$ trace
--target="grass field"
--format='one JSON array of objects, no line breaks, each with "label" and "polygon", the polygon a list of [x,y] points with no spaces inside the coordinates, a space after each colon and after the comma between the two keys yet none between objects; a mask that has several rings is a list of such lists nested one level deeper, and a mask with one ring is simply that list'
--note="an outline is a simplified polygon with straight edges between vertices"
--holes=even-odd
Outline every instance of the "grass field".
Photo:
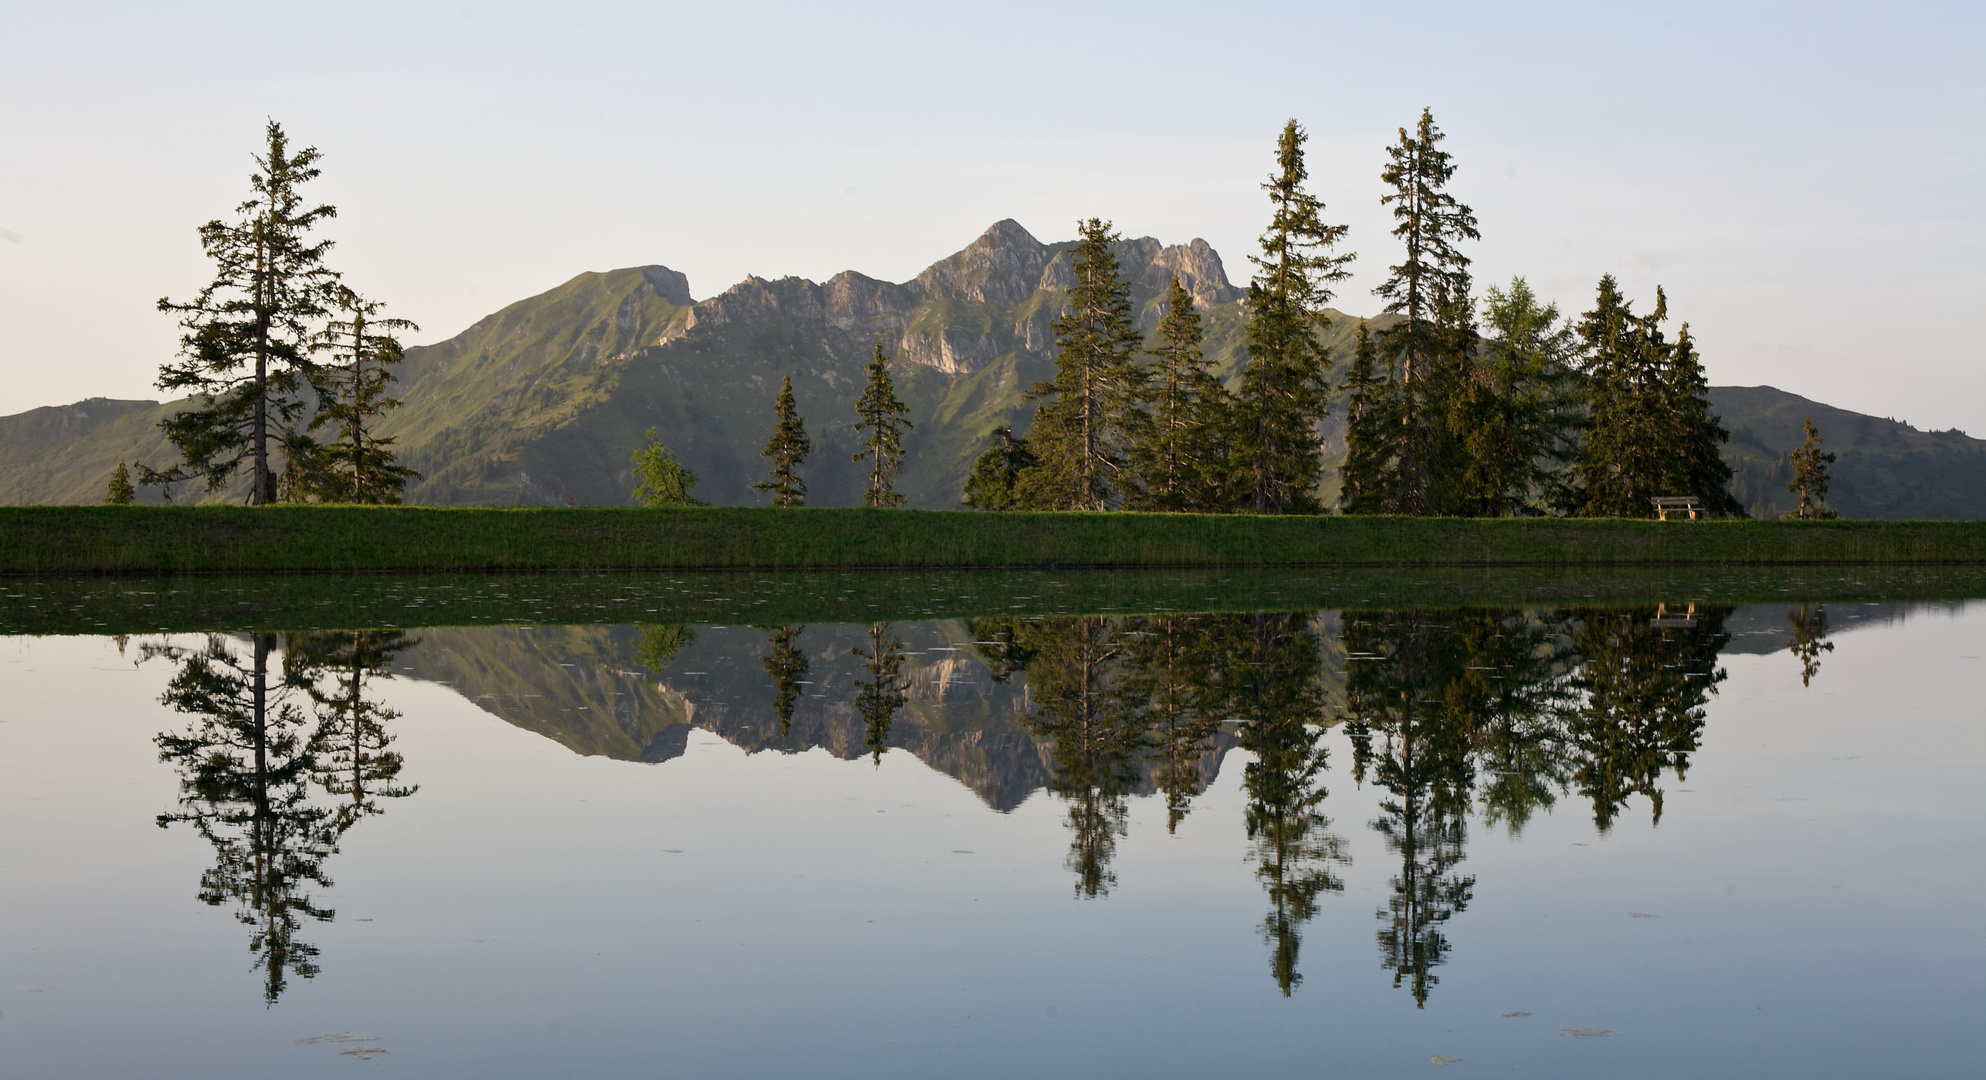
[{"label": "grass field", "polygon": [[81,507],[0,507],[0,574],[136,574],[400,571],[527,571],[605,569],[939,569],[1040,567],[1192,568],[1529,565],[1575,567],[1810,564],[1917,564],[1986,562],[1986,522],[1501,520],[1052,513],[1002,514],[911,510],[714,508],[655,510],[609,508],[511,509],[404,507]]}]

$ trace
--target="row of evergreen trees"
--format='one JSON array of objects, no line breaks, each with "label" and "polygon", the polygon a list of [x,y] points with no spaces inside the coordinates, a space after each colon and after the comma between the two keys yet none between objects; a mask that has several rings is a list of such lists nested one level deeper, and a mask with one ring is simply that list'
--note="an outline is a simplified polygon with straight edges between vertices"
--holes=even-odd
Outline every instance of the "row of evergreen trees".
[{"label": "row of evergreen trees", "polygon": [[[138,484],[170,486],[196,480],[208,491],[223,489],[244,466],[251,475],[249,503],[294,502],[397,503],[414,472],[397,463],[391,440],[375,433],[382,414],[399,403],[386,393],[392,368],[404,355],[398,334],[419,328],[407,320],[382,317],[383,304],[355,292],[326,261],[333,242],[312,237],[313,229],[338,213],[330,204],[308,205],[301,188],[320,174],[316,147],[293,150],[281,125],[271,119],[251,180],[252,196],[237,207],[235,221],[212,220],[198,228],[202,248],[214,265],[214,278],[189,301],[159,300],[158,309],[178,316],[182,332],[179,358],[161,366],[158,388],[188,393],[189,405],[160,423],[182,461],[162,470],[139,464]],[[109,490],[112,502],[130,502],[136,493],[122,462]]]},{"label": "row of evergreen trees", "polygon": [[1376,291],[1390,317],[1360,326],[1345,382],[1333,388],[1326,308],[1355,255],[1339,250],[1349,227],[1326,223],[1323,203],[1306,190],[1305,131],[1293,120],[1284,126],[1267,190],[1273,210],[1247,293],[1246,364],[1231,385],[1216,377],[1202,351],[1201,315],[1175,278],[1152,343],[1135,329],[1130,293],[1112,250],[1119,237],[1100,219],[1081,222],[1067,311],[1056,323],[1056,375],[1026,395],[1039,406],[1024,437],[996,428],[965,486],[964,504],[985,509],[1113,509],[1289,514],[1322,512],[1323,424],[1335,400],[1345,403],[1345,444],[1338,507],[1347,513],[1485,516],[1552,513],[1646,517],[1656,495],[1695,495],[1711,510],[1739,514],[1717,446],[1729,436],[1709,412],[1704,374],[1686,325],[1670,340],[1661,290],[1651,314],[1637,317],[1611,277],[1602,278],[1595,307],[1574,326],[1519,279],[1476,300],[1463,243],[1481,238],[1474,213],[1447,190],[1457,167],[1426,110],[1413,132],[1402,129],[1381,175],[1405,253]]}]

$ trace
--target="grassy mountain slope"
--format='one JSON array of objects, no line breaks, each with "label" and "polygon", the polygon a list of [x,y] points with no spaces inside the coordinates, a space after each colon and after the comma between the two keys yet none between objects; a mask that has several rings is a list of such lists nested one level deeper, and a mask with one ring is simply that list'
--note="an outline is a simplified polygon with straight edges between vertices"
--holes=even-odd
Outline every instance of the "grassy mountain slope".
[{"label": "grassy mountain slope", "polygon": [[[897,485],[915,507],[951,509],[990,428],[1028,422],[1027,387],[1053,374],[1052,329],[1071,280],[1066,243],[1042,243],[1013,221],[1003,221],[907,283],[888,283],[848,271],[827,281],[746,279],[719,295],[696,302],[682,275],[659,265],[580,275],[546,293],[513,303],[444,342],[410,349],[397,390],[404,403],[384,424],[407,463],[425,476],[408,489],[409,502],[450,505],[626,505],[630,493],[629,459],[650,426],[701,476],[699,495],[717,504],[750,505],[764,501],[748,487],[764,474],[763,446],[780,377],[789,374],[816,450],[802,469],[813,506],[855,506],[864,485],[852,412],[874,345],[882,344],[915,427],[906,438],[907,466]],[[1756,515],[1775,516],[1788,505],[1784,459],[1810,414],[1840,458],[1830,502],[1852,518],[1986,518],[1986,442],[1835,409],[1769,388],[1716,387],[1711,402],[1735,434],[1725,453],[1737,473],[1733,488]],[[118,459],[164,467],[175,458],[156,425],[177,403],[94,400],[0,418],[0,504],[97,502]],[[1176,272],[1204,310],[1208,357],[1231,380],[1244,362],[1242,292],[1228,281],[1219,256],[1201,240],[1174,246],[1139,237],[1118,246],[1143,328],[1156,327],[1160,294]],[[1329,336],[1341,372],[1358,319],[1338,315]],[[181,486],[177,501],[240,501],[244,478],[215,496]],[[1342,451],[1341,423],[1335,416],[1324,427],[1328,466]],[[161,502],[162,492],[145,490],[140,501]]]},{"label": "grassy mountain slope", "polygon": [[1723,454],[1734,470],[1733,491],[1755,517],[1779,517],[1797,502],[1785,488],[1792,477],[1785,455],[1804,441],[1803,421],[1811,417],[1827,449],[1838,455],[1827,500],[1832,509],[1849,519],[1986,519],[1986,442],[1957,431],[1927,432],[1898,421],[1846,411],[1767,386],[1711,388],[1711,404],[1733,434]]},{"label": "grassy mountain slope", "polygon": [[[156,402],[92,398],[72,405],[47,407],[0,418],[0,503],[19,505],[96,503],[104,500],[109,479],[120,458],[130,463],[134,476],[141,461],[161,468],[178,458],[157,425],[173,408]],[[152,503],[165,501],[159,489],[140,489],[140,502]]]}]

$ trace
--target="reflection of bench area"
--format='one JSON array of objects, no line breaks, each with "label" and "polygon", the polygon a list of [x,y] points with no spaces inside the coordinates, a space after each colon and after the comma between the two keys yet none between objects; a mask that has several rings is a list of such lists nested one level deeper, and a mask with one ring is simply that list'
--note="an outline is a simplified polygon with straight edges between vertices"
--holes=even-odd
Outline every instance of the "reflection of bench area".
[{"label": "reflection of bench area", "polygon": [[1678,615],[1669,613],[1665,604],[1658,604],[1658,611],[1651,620],[1651,625],[1658,628],[1695,629],[1699,624],[1700,618],[1697,613],[1695,603],[1690,601],[1685,614]]},{"label": "reflection of bench area", "polygon": [[1651,501],[1658,513],[1658,519],[1665,521],[1669,512],[1687,512],[1689,520],[1696,520],[1702,505],[1696,496],[1652,496]]}]

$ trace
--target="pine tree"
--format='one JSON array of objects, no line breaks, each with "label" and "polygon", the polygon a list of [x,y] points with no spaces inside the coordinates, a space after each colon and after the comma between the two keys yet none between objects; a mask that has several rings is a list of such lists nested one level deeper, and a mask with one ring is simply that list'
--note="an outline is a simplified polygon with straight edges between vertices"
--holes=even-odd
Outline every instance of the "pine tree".
[{"label": "pine tree", "polygon": [[864,505],[881,508],[902,506],[906,498],[892,488],[892,478],[901,472],[905,460],[900,440],[902,430],[915,426],[905,418],[908,409],[895,395],[888,367],[890,360],[877,343],[872,363],[867,367],[867,380],[863,394],[856,405],[860,419],[854,431],[867,436],[862,445],[867,449],[852,456],[853,462],[870,461],[870,472],[863,498]]},{"label": "pine tree", "polygon": [[110,505],[130,505],[135,501],[136,491],[131,479],[125,460],[120,460],[109,481],[105,504]]},{"label": "pine tree", "polygon": [[1586,353],[1584,372],[1588,402],[1587,426],[1575,470],[1579,485],[1579,509],[1584,516],[1651,517],[1648,499],[1660,493],[1655,454],[1666,451],[1658,445],[1658,372],[1647,369],[1639,321],[1611,275],[1604,275],[1598,285],[1595,307],[1583,315],[1578,329]]},{"label": "pine tree", "polygon": [[1387,512],[1392,503],[1385,486],[1390,474],[1390,457],[1398,440],[1394,384],[1379,372],[1375,344],[1365,322],[1360,322],[1353,359],[1347,371],[1346,455],[1340,469],[1340,509],[1347,514],[1378,514]]},{"label": "pine tree", "polygon": [[251,928],[250,948],[264,976],[264,1001],[272,1006],[286,989],[290,975],[308,979],[318,973],[318,948],[297,938],[304,918],[329,923],[336,913],[313,902],[309,887],[331,885],[323,864],[337,849],[338,830],[333,811],[310,800],[309,781],[317,769],[317,742],[307,733],[305,715],[290,698],[298,683],[270,670],[277,635],[257,632],[249,637],[250,657],[237,656],[226,638],[213,634],[200,650],[163,645],[145,647],[145,658],[167,657],[179,665],[160,702],[194,719],[184,733],[165,732],[155,736],[161,762],[174,765],[180,779],[179,809],[158,815],[160,827],[184,822],[214,847],[215,865],[201,874],[198,898],[210,905],[234,904],[236,919]]},{"label": "pine tree", "polygon": [[1398,379],[1399,423],[1392,488],[1396,513],[1421,514],[1449,513],[1463,454],[1447,430],[1447,405],[1474,342],[1473,303],[1470,299],[1469,261],[1456,247],[1461,241],[1481,239],[1473,212],[1445,190],[1456,169],[1451,155],[1437,147],[1443,136],[1426,108],[1412,136],[1402,127],[1380,178],[1393,189],[1380,202],[1392,205],[1397,224],[1393,232],[1406,247],[1404,262],[1389,267],[1389,278],[1373,291],[1388,302],[1385,311],[1405,317],[1382,336],[1379,350]]},{"label": "pine tree", "polygon": [[[1728,489],[1734,472],[1722,458],[1719,447],[1729,440],[1730,433],[1710,411],[1708,381],[1686,322],[1681,325],[1676,342],[1663,355],[1664,396],[1676,452],[1666,460],[1671,470],[1665,478],[1671,493],[1696,495],[1710,512],[1745,517],[1743,506]],[[1667,306],[1658,287],[1658,308]]]},{"label": "pine tree", "polygon": [[[344,318],[330,320],[314,344],[333,361],[319,368],[317,386],[321,407],[309,423],[310,432],[328,424],[337,428],[337,438],[324,446],[316,463],[318,495],[326,501],[371,505],[401,503],[406,483],[420,478],[420,473],[397,464],[393,438],[376,435],[376,426],[386,412],[399,406],[399,400],[386,395],[393,368],[405,355],[397,333],[420,329],[410,320],[377,316],[384,304],[368,300],[342,285],[335,292],[335,305]],[[310,461],[308,450],[288,456]]]},{"label": "pine tree", "polygon": [[1636,317],[1610,275],[1602,277],[1595,309],[1585,314],[1578,330],[1587,350],[1585,377],[1588,406],[1587,428],[1575,470],[1579,483],[1578,507],[1587,516],[1650,517],[1655,496],[1694,495],[1712,512],[1743,515],[1743,508],[1729,492],[1730,468],[1722,461],[1718,448],[1730,435],[1709,411],[1707,381],[1686,324],[1674,343],[1667,340],[1660,326],[1668,319],[1666,294],[1658,286],[1655,306],[1648,316]]},{"label": "pine tree", "polygon": [[659,441],[655,429],[651,427],[645,433],[646,444],[633,455],[633,472],[637,485],[632,494],[639,505],[651,508],[701,506],[707,504],[693,495],[698,476],[678,460],[670,449]]},{"label": "pine tree", "polygon": [[1025,438],[1015,438],[1010,427],[1002,425],[989,433],[990,446],[976,461],[963,489],[963,505],[978,509],[1004,511],[1016,508],[1016,484],[1021,473],[1036,462]]},{"label": "pine tree", "polygon": [[1137,493],[1126,503],[1134,509],[1164,511],[1203,511],[1223,509],[1218,437],[1225,420],[1226,392],[1207,366],[1202,349],[1202,319],[1191,295],[1174,275],[1166,299],[1167,312],[1158,327],[1159,348],[1147,351],[1154,361],[1149,372],[1148,397],[1152,405],[1149,422],[1141,425],[1128,451]]},{"label": "pine tree", "polygon": [[1825,498],[1830,482],[1829,467],[1836,459],[1835,453],[1821,451],[1822,439],[1809,416],[1804,423],[1805,438],[1802,445],[1787,455],[1794,477],[1787,490],[1798,496],[1798,505],[1790,516],[1799,520],[1826,520],[1836,518],[1836,513],[1825,506]]},{"label": "pine tree", "polygon": [[1329,408],[1329,358],[1320,337],[1330,324],[1323,310],[1332,296],[1328,286],[1349,276],[1347,266],[1356,256],[1333,252],[1350,227],[1322,222],[1323,203],[1303,189],[1308,175],[1304,157],[1305,130],[1292,118],[1279,136],[1275,171],[1262,186],[1275,209],[1268,229],[1261,237],[1262,256],[1250,256],[1257,269],[1248,289],[1247,357],[1233,413],[1230,453],[1234,505],[1258,513],[1316,513],[1321,509],[1314,494],[1322,469],[1319,427]]},{"label": "pine tree", "polygon": [[797,466],[804,462],[812,447],[801,418],[797,413],[790,375],[783,377],[781,390],[775,405],[777,424],[761,455],[772,460],[773,464],[767,479],[751,486],[754,491],[770,492],[774,505],[780,507],[800,507],[805,505],[806,484],[796,471]]},{"label": "pine tree", "polygon": [[309,323],[323,315],[336,275],[322,264],[331,242],[309,240],[310,230],[337,212],[327,204],[306,209],[299,188],[319,175],[316,148],[292,152],[283,128],[272,119],[266,127],[266,149],[254,159],[259,170],[250,178],[255,197],[239,205],[237,222],[210,221],[198,229],[203,250],[216,266],[215,278],[188,303],[160,299],[158,309],[180,315],[182,361],[161,365],[159,389],[192,392],[193,405],[160,422],[184,461],[163,473],[143,469],[146,484],[202,477],[209,491],[220,490],[243,462],[252,467],[251,505],[275,502],[277,476],[270,464],[270,447],[281,425],[295,421],[305,409],[304,388],[314,371],[309,354]]},{"label": "pine tree", "polygon": [[874,622],[870,629],[870,647],[867,652],[859,647],[850,650],[851,655],[868,660],[862,667],[870,674],[870,682],[855,681],[856,692],[855,705],[865,724],[865,745],[871,750],[873,761],[878,764],[887,747],[887,741],[896,711],[904,705],[906,682],[901,675],[903,641],[894,634],[890,623]]},{"label": "pine tree", "polygon": [[[305,633],[286,636],[284,643],[284,670],[289,681],[305,686],[316,708],[318,724],[312,743],[315,754],[313,776],[326,792],[342,799],[333,817],[334,830],[342,835],[361,819],[384,812],[377,800],[408,797],[419,788],[396,783],[405,761],[401,753],[391,748],[396,739],[387,726],[402,714],[366,694],[368,681],[392,678],[392,658],[418,642],[397,629]],[[328,690],[320,684],[328,678]]]},{"label": "pine tree", "polygon": [[1561,322],[1556,305],[1541,305],[1526,281],[1515,277],[1507,291],[1492,286],[1485,297],[1489,334],[1483,339],[1480,354],[1468,358],[1467,377],[1460,380],[1449,403],[1448,426],[1462,449],[1465,462],[1455,506],[1462,515],[1493,517],[1547,512],[1565,506],[1563,465],[1571,459],[1579,418],[1578,383],[1574,366],[1578,338],[1569,323]]},{"label": "pine tree", "polygon": [[1034,383],[1025,399],[1041,402],[1026,438],[1037,463],[1020,473],[1016,487],[1018,504],[1027,509],[1108,510],[1126,494],[1125,451],[1145,415],[1139,407],[1144,387],[1144,374],[1135,359],[1143,341],[1133,322],[1129,286],[1122,278],[1112,245],[1119,240],[1108,222],[1093,218],[1079,223],[1079,240],[1070,257],[1075,283],[1068,294],[1068,310],[1052,324],[1057,344],[1056,375],[1052,381]]},{"label": "pine tree", "polygon": [[774,710],[780,724],[781,739],[789,736],[794,707],[802,692],[800,688],[809,672],[810,664],[806,655],[793,645],[795,640],[806,628],[803,624],[759,628],[766,636],[770,649],[760,662],[775,685]]}]

